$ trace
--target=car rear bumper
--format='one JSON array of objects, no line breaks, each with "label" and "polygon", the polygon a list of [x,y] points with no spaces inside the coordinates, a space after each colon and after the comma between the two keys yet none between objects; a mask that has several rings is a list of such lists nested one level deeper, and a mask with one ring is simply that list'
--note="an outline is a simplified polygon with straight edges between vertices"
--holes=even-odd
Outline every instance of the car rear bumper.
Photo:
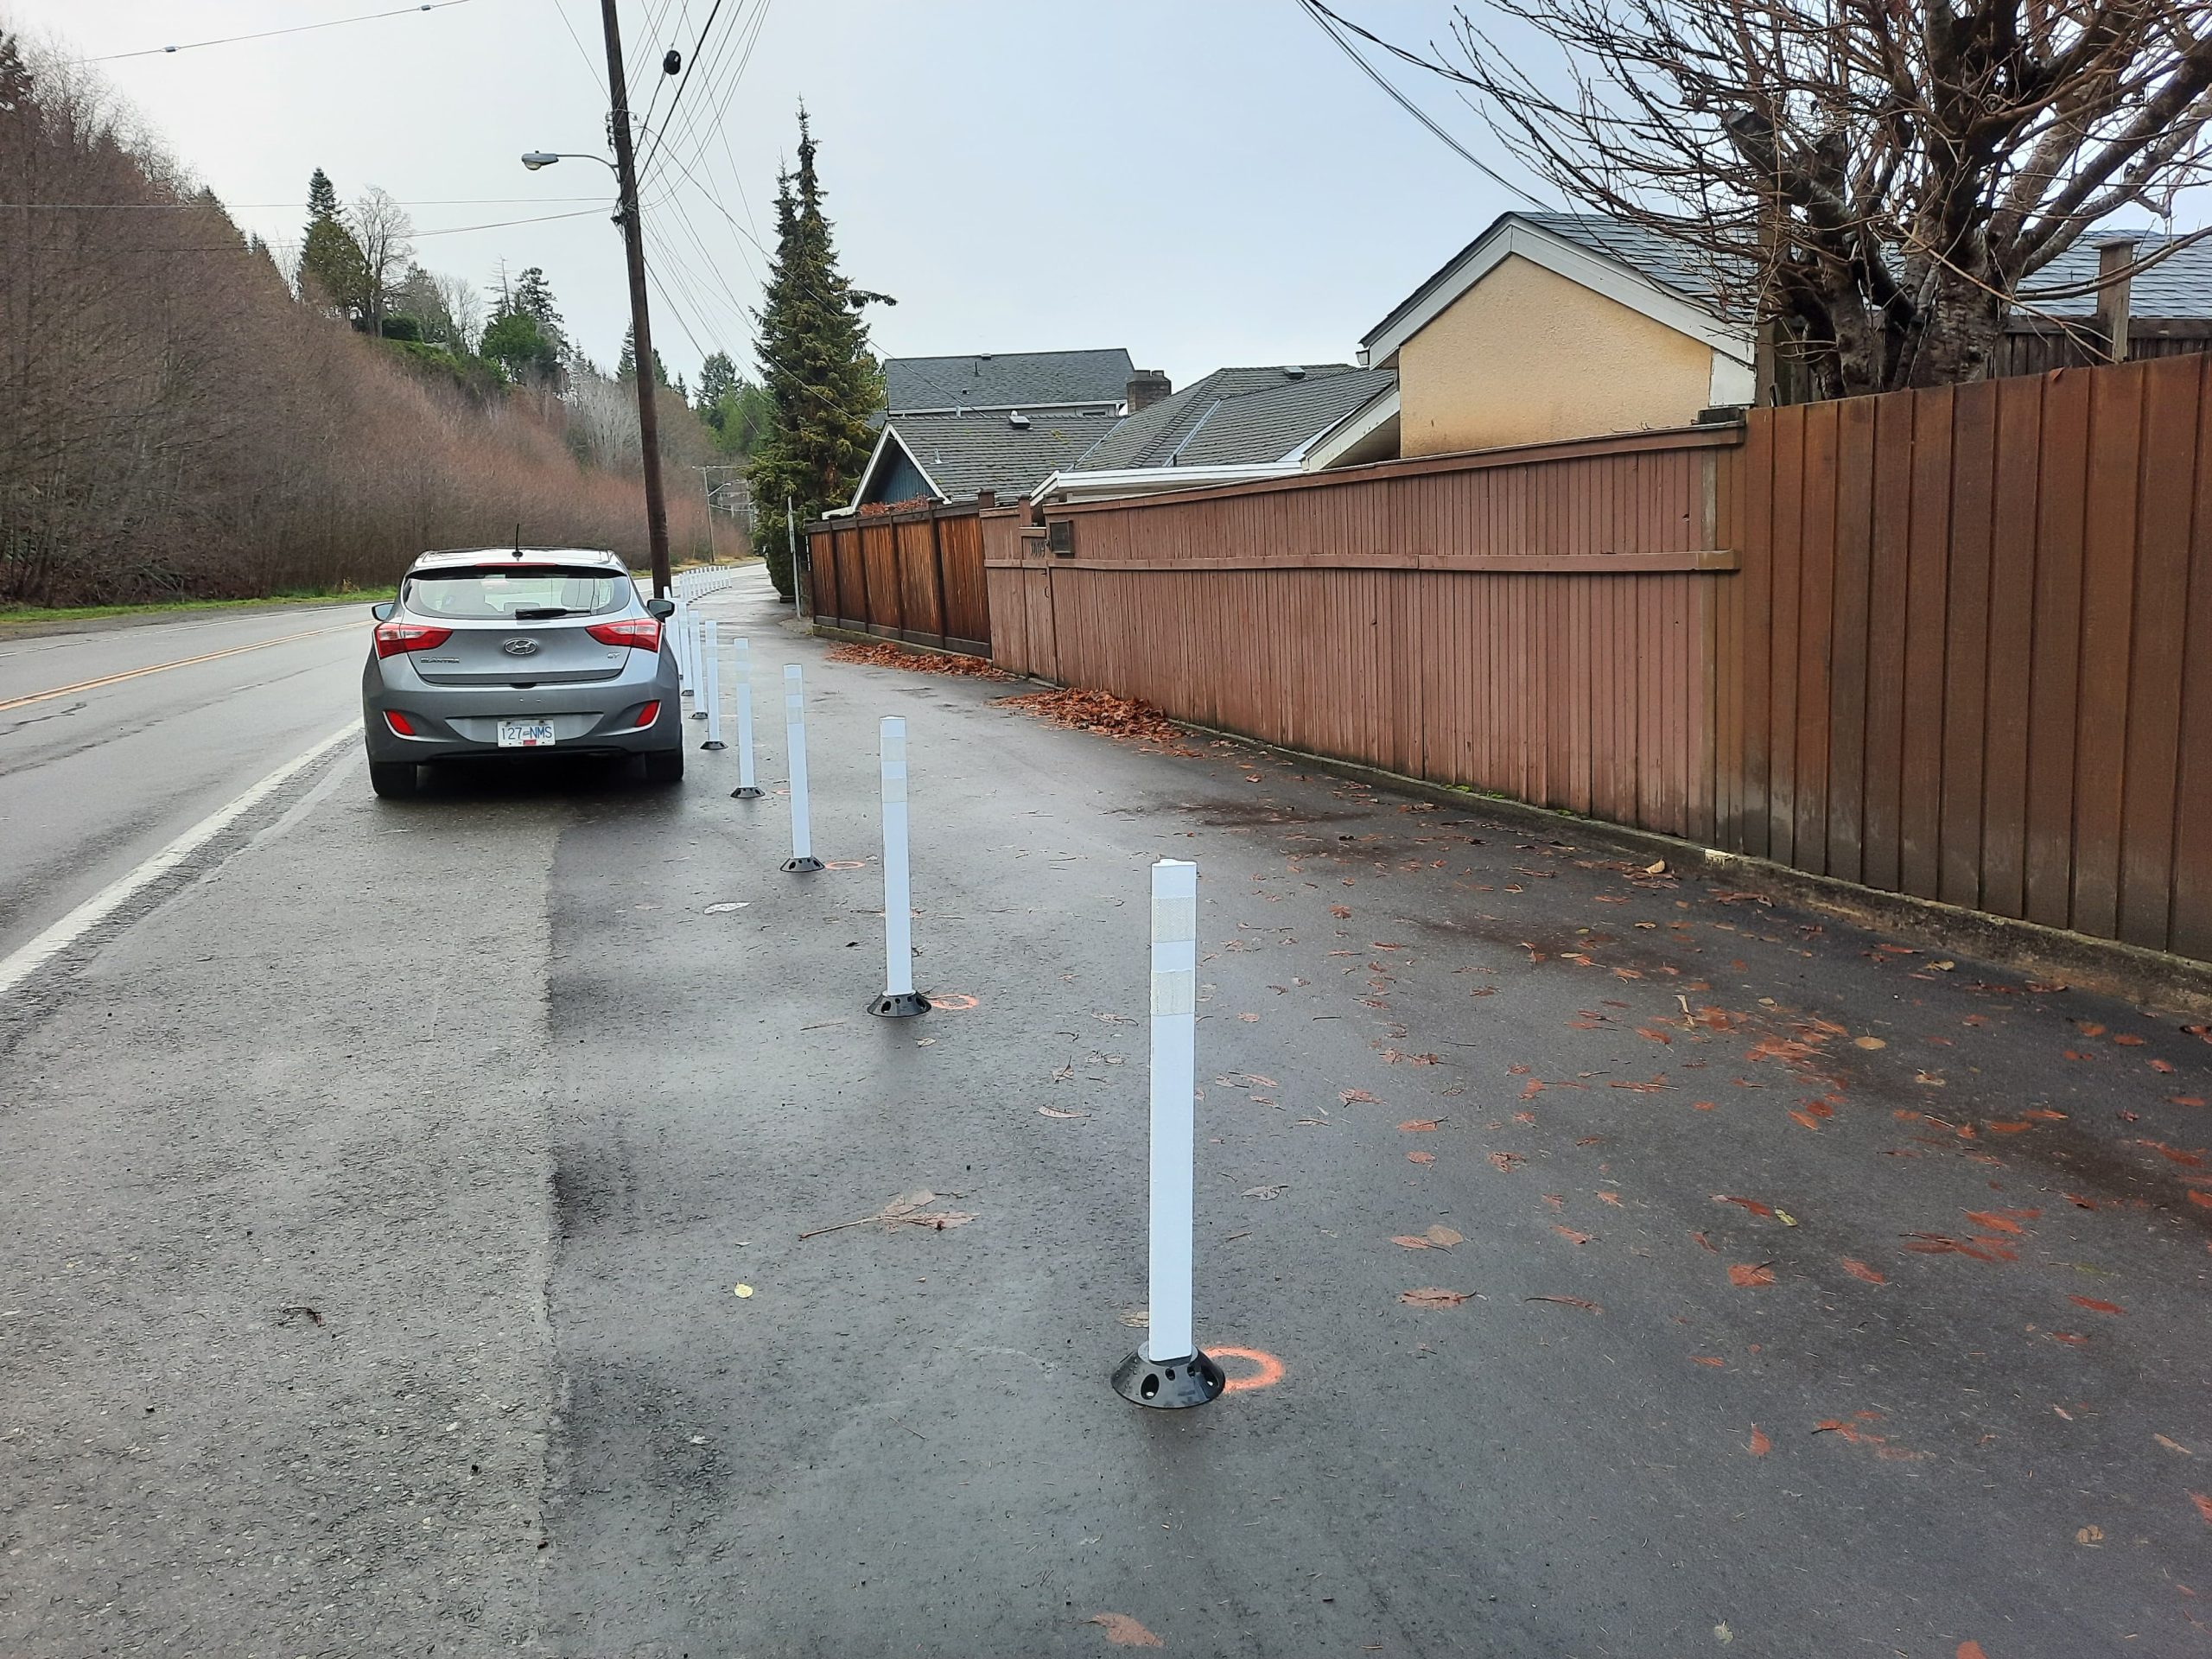
[{"label": "car rear bumper", "polygon": [[[534,687],[439,686],[424,681],[403,654],[369,661],[363,675],[364,738],[370,760],[381,763],[428,762],[465,758],[637,753],[683,747],[684,730],[678,679],[672,658],[664,651],[658,659],[636,652],[622,673],[610,679]],[[499,721],[519,718],[550,721],[556,740],[549,747],[502,748],[497,741]],[[386,715],[396,711],[415,729],[412,736],[395,732]],[[650,725],[636,723],[647,704],[661,705]]]}]

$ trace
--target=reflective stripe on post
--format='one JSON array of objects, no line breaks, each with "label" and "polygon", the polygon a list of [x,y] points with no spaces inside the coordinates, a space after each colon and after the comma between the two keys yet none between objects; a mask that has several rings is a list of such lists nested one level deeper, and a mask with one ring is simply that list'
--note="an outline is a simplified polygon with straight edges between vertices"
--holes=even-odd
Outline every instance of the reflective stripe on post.
[{"label": "reflective stripe on post", "polygon": [[792,855],[781,867],[786,872],[801,873],[818,872],[825,867],[811,854],[808,806],[803,677],[801,665],[794,664],[785,665],[785,697],[791,807]]},{"label": "reflective stripe on post", "polygon": [[1112,1382],[1119,1393],[1141,1406],[1172,1408],[1201,1405],[1220,1395],[1226,1379],[1221,1370],[1195,1344],[1192,1325],[1195,1122],[1196,864],[1185,861],[1161,860],[1152,867],[1152,953],[1150,986],[1150,1180],[1149,1313],[1147,1338],[1117,1369]]},{"label": "reflective stripe on post", "polygon": [[752,690],[748,639],[741,636],[734,640],[733,668],[735,696],[736,734],[739,753],[739,784],[732,793],[733,798],[751,799],[763,796],[755,780],[753,735]]},{"label": "reflective stripe on post", "polygon": [[914,990],[912,969],[912,906],[908,850],[908,770],[905,720],[898,716],[883,717],[880,724],[886,952],[885,992],[870,1005],[872,1014],[894,1017],[918,1015],[926,1012],[929,1002]]}]

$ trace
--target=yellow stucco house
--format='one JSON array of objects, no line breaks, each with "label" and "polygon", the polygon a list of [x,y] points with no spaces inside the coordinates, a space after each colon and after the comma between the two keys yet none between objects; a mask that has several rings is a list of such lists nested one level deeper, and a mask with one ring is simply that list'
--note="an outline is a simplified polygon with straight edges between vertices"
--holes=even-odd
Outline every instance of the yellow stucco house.
[{"label": "yellow stucco house", "polygon": [[1322,467],[1690,424],[1707,408],[1749,404],[1755,397],[1751,328],[1724,317],[1688,250],[1662,237],[1598,215],[1507,213],[1404,300],[1363,340],[1362,364],[1397,372],[1395,391],[1370,406],[1307,464]]}]

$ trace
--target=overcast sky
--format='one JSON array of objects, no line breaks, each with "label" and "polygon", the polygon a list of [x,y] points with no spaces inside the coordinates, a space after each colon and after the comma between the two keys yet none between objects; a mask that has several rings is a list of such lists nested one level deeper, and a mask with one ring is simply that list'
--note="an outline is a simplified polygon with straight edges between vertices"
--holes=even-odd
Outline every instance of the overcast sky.
[{"label": "overcast sky", "polygon": [[[653,296],[655,339],[671,372],[694,377],[702,352],[724,347],[744,364],[763,258],[742,231],[772,243],[774,175],[794,148],[798,101],[810,109],[846,273],[899,303],[870,314],[883,355],[1122,346],[1182,384],[1221,365],[1349,360],[1363,332],[1514,199],[1447,149],[1365,79],[1291,0],[724,0],[711,40],[729,44],[685,92],[670,147],[697,181],[661,160],[647,176],[647,250],[666,288]],[[628,316],[619,237],[605,216],[612,175],[589,160],[526,173],[515,158],[525,149],[603,150],[604,60],[595,0],[467,0],[439,10],[99,65],[175,156],[250,227],[289,250],[297,245],[309,171],[323,166],[345,200],[378,185],[410,207],[423,264],[493,285],[499,269],[541,265],[582,349],[610,366]],[[408,0],[0,0],[0,19],[91,58],[385,10]],[[621,0],[627,58],[647,67],[632,102],[669,99],[657,61],[670,44],[690,53],[715,0]],[[1422,39],[1447,27],[1447,0],[1339,0],[1338,8],[1389,35]],[[1444,87],[1399,77],[1461,141],[1493,149],[1478,119]],[[433,232],[563,212],[576,218],[441,234]],[[718,131],[682,124],[725,91]],[[735,55],[759,27],[741,79]]]}]

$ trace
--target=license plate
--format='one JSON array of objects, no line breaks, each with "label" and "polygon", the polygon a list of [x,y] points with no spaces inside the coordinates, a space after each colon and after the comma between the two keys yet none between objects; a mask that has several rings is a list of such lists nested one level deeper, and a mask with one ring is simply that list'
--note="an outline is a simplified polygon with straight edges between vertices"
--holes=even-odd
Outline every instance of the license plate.
[{"label": "license plate", "polygon": [[552,746],[556,741],[552,722],[543,720],[502,720],[499,724],[498,742],[499,747],[531,747]]}]

